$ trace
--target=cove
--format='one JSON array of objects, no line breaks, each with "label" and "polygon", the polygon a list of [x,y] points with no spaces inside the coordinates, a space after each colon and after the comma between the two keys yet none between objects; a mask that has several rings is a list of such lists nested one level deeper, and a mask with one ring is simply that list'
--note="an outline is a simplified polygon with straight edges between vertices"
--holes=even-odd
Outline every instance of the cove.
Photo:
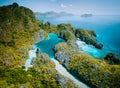
[{"label": "cove", "polygon": [[108,52],[109,54],[109,50],[105,49],[107,50],[104,49],[107,47],[103,47],[103,49],[99,50],[101,49],[98,49],[91,45],[89,45],[82,41],[78,39],[76,42],[76,43],[78,46],[80,52],[89,54],[90,55],[96,58],[96,59],[103,58],[105,57]]},{"label": "cove", "polygon": [[[48,37],[49,35],[48,39],[43,40],[37,43],[36,43],[34,47],[39,48],[43,51],[41,52],[47,53],[48,54],[50,58],[54,58],[54,54],[53,49],[55,45],[61,42],[65,42],[66,41],[58,37],[59,36],[53,33],[49,33]],[[102,58],[109,52],[107,48],[105,51],[105,47],[101,50],[98,49],[91,45],[89,45],[84,42],[77,40],[76,43],[78,46],[80,51],[83,51],[81,52],[86,53],[96,58]]]},{"label": "cove", "polygon": [[43,52],[48,54],[50,58],[54,58],[54,54],[53,49],[55,45],[61,42],[65,42],[63,39],[59,38],[56,34],[52,33],[49,33],[49,38],[41,41],[35,44],[35,46],[41,49],[42,51]]}]

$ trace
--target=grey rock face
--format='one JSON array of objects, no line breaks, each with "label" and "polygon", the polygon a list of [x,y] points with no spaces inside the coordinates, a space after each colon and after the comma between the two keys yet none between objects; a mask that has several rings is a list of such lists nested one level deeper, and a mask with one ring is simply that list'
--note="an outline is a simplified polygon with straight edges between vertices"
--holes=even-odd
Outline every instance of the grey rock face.
[{"label": "grey rock face", "polygon": [[104,60],[108,62],[110,64],[120,64],[120,60],[117,56],[112,53],[109,53],[105,56]]},{"label": "grey rock face", "polygon": [[41,40],[44,40],[45,39],[44,35],[44,31],[42,30],[40,30],[39,35]]},{"label": "grey rock face", "polygon": [[99,70],[99,66],[96,64],[95,63],[94,68],[95,70]]},{"label": "grey rock face", "polygon": [[80,39],[82,40],[80,41],[83,41],[87,43],[88,44],[90,44],[94,46],[99,49],[102,49],[103,48],[103,44],[99,43],[96,39],[96,38],[92,36],[95,36],[94,32],[92,35],[91,32],[83,29],[76,29],[75,32],[75,36]]}]

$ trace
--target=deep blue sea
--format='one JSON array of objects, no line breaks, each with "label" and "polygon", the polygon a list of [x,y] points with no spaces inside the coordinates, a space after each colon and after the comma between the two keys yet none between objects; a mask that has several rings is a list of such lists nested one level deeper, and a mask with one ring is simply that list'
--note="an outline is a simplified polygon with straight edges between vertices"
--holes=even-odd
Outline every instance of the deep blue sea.
[{"label": "deep blue sea", "polygon": [[[35,16],[38,18],[36,19],[43,20],[43,22],[49,21],[50,22],[55,25],[62,23],[69,23],[75,28],[83,28],[87,30],[95,30],[97,34],[97,40],[103,44],[104,46],[103,50],[101,50],[105,52],[104,53],[112,52],[119,56],[120,56],[120,16],[104,16],[97,15],[97,16],[88,17],[72,16],[55,17],[53,18],[40,18],[39,16]],[[48,42],[47,44],[49,44]]]}]

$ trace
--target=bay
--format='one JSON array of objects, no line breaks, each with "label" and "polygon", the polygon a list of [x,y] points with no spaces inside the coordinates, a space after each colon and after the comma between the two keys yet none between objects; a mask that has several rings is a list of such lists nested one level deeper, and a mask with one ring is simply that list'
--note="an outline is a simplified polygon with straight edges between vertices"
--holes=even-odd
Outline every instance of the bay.
[{"label": "bay", "polygon": [[[46,18],[39,18],[41,17],[37,16],[36,15],[37,19],[44,21],[42,22],[46,22],[48,21],[55,25],[57,25],[61,23],[67,23],[71,24],[74,28],[83,28],[87,30],[95,30],[97,34],[97,40],[103,44],[104,46],[103,50],[99,51],[105,54],[102,54],[104,57],[107,53],[112,52],[116,54],[116,55],[120,56],[120,16],[114,15],[93,15],[92,17],[88,17],[72,16],[65,16],[50,18],[44,17]],[[90,52],[86,50],[87,53],[92,55],[93,56],[95,55],[92,53],[88,53]]]},{"label": "bay", "polygon": [[49,38],[41,41],[35,44],[35,46],[41,49],[42,51],[43,52],[48,54],[50,58],[54,58],[54,54],[53,50],[56,44],[61,43],[59,42],[64,42],[64,40],[60,38],[55,34],[51,33],[49,33]]}]

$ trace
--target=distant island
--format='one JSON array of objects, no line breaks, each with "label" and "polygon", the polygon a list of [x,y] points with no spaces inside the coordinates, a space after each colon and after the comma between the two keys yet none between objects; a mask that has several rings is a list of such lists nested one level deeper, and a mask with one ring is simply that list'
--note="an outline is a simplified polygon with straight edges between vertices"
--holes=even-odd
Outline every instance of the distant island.
[{"label": "distant island", "polygon": [[44,17],[55,17],[68,16],[73,16],[73,14],[65,12],[60,12],[58,13],[53,11],[49,11],[49,12],[42,13],[40,12],[35,12],[36,17],[37,16]]},{"label": "distant island", "polygon": [[92,17],[94,15],[92,14],[82,14],[81,17]]},{"label": "distant island", "polygon": [[[39,12],[34,12],[36,16],[38,16],[42,18],[49,18],[56,17],[69,16],[74,16],[75,14],[64,12],[59,12],[49,11],[47,12],[43,12],[45,13]],[[92,14],[84,14],[80,15],[80,17],[92,17],[94,15]]]}]

